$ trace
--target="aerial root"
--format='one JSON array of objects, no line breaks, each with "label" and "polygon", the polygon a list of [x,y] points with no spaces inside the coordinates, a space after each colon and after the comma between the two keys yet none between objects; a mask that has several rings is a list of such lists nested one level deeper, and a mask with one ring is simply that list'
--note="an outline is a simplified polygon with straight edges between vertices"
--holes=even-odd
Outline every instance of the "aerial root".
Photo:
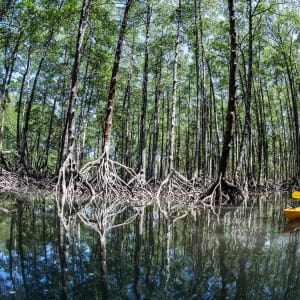
[{"label": "aerial root", "polygon": [[47,180],[46,179],[42,180],[38,180],[27,176],[22,176],[19,174],[5,169],[0,167],[0,190],[3,191],[18,192],[22,191],[35,190],[40,190],[49,191],[53,190],[53,184]]},{"label": "aerial root", "polygon": [[190,205],[193,201],[199,192],[193,185],[191,181],[190,181],[177,171],[175,169],[171,169],[169,173],[165,179],[159,186],[155,197],[157,202],[160,207],[161,205],[162,199],[166,200],[174,207],[178,207]]},{"label": "aerial root", "polygon": [[165,179],[160,185],[156,193],[156,202],[160,210],[165,218],[172,224],[173,224],[178,220],[186,216],[188,211],[187,205],[189,202],[190,195],[193,195],[195,191],[191,182],[178,172],[174,169],[171,169],[169,173]]},{"label": "aerial root", "polygon": [[155,200],[155,193],[153,187],[152,185],[151,187],[150,181],[147,182],[143,173],[139,172],[128,181],[128,185],[131,188],[134,195],[135,200],[136,200],[141,203],[145,203],[146,201],[149,205],[149,203]]},{"label": "aerial root", "polygon": [[113,198],[117,196],[133,196],[133,192],[129,184],[118,175],[118,170],[119,172],[121,168],[123,172],[125,172],[131,177],[135,175],[133,170],[128,167],[117,162],[108,159],[104,153],[100,158],[94,161],[88,163],[82,167],[79,173],[84,182],[88,183],[91,190],[94,195],[99,195],[104,196],[109,198]]},{"label": "aerial root", "polygon": [[28,187],[29,183],[27,179],[25,178],[23,178],[17,174],[6,170],[2,168],[0,170],[0,189],[3,190],[17,190],[23,187]]},{"label": "aerial root", "polygon": [[208,190],[201,195],[197,204],[201,204],[205,206],[214,207],[216,204],[221,205],[225,205],[232,204],[237,205],[242,201],[246,199],[246,195],[244,195],[240,187],[231,183],[219,176],[218,180],[213,184],[211,186]]}]

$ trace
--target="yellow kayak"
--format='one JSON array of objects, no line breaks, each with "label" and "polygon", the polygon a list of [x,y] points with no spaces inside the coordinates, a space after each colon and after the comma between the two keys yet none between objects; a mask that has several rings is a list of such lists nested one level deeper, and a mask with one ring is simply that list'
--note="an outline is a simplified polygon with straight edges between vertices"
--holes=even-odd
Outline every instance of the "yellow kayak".
[{"label": "yellow kayak", "polygon": [[299,219],[300,219],[300,207],[296,207],[294,208],[291,207],[284,209],[284,215],[287,216],[290,220]]},{"label": "yellow kayak", "polygon": [[292,196],[291,194],[292,198],[296,199],[300,199],[300,191],[296,191],[292,192]]}]

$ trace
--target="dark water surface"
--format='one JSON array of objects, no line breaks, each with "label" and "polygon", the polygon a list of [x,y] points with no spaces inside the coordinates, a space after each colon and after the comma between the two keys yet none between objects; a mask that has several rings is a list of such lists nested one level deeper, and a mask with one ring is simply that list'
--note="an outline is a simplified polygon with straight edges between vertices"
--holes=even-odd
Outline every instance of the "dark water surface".
[{"label": "dark water surface", "polygon": [[[169,218],[154,205],[143,208],[135,219],[128,221],[132,211],[125,210],[114,219],[112,210],[99,211],[99,219],[102,223],[102,227],[92,220],[90,226],[84,224],[82,219],[76,216],[64,223],[57,216],[53,198],[37,195],[29,196],[1,194],[0,199],[0,267],[0,299],[260,299],[300,299],[300,249],[298,223],[289,223],[282,213],[283,208],[290,202],[288,195],[272,195],[268,197],[260,197],[240,207],[224,209],[216,215],[210,210],[197,209],[189,212],[186,217],[176,219],[182,211]],[[63,236],[63,223],[66,227],[71,221],[73,225],[68,240]],[[123,226],[112,228],[113,224],[123,224]]]}]

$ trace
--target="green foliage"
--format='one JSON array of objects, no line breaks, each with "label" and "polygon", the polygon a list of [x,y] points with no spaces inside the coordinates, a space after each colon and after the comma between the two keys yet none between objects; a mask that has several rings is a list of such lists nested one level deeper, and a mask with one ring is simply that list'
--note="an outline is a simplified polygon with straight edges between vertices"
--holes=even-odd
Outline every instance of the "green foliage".
[{"label": "green foliage", "polygon": [[[21,0],[14,2],[0,22],[0,77],[1,97],[4,90],[4,79],[8,67],[13,69],[8,87],[10,102],[7,107],[3,141],[4,150],[17,150],[17,121],[19,117],[21,131],[24,124],[24,112],[33,88],[33,82],[42,56],[46,53],[35,90],[29,126],[28,157],[32,169],[43,174],[46,164],[51,173],[55,173],[66,116],[81,5],[81,1]],[[136,1],[131,10],[119,69],[113,123],[112,156],[123,162],[126,150],[122,145],[127,133],[130,140],[130,163],[134,168],[138,164],[139,137],[144,65],[145,27],[147,3],[152,4],[147,95],[148,102],[146,132],[149,161],[152,153],[155,102],[159,94],[160,104],[158,148],[160,157],[167,157],[167,152],[171,97],[173,84],[173,68],[177,1]],[[196,128],[196,50],[195,27],[197,22],[202,38],[199,42],[201,106],[201,139],[207,138],[206,144],[201,142],[202,151],[208,151],[212,166],[219,155],[216,145],[222,143],[228,92],[228,80],[230,43],[227,1],[216,2],[206,0],[197,2],[198,19],[196,23],[194,1],[182,1],[182,22],[181,26],[178,69],[178,100],[176,131],[177,155],[180,171],[185,172],[188,158],[193,168]],[[280,142],[288,137],[294,139],[292,122],[291,87],[287,82],[287,70],[289,70],[295,87],[299,84],[299,41],[300,15],[295,2],[280,3],[276,1],[252,1],[253,17],[253,60],[252,119],[251,127],[253,142],[252,148],[258,158],[255,168],[256,178],[261,178],[262,171],[258,171],[265,155],[275,177],[283,177],[283,167],[271,159],[275,152],[282,151],[281,156],[287,158],[290,152],[296,153],[292,146],[296,142]],[[101,154],[104,121],[106,114],[108,92],[115,50],[124,6],[111,2],[96,0],[93,4],[82,55],[76,115],[76,140],[80,143],[81,159],[80,164],[95,158]],[[235,1],[239,50],[238,54],[239,74],[237,84],[237,106],[235,151],[232,156],[232,167],[236,161],[245,112],[248,52],[248,10],[246,1]],[[129,133],[125,132],[126,120],[129,125]],[[50,45],[45,53],[46,43],[50,38]],[[28,60],[30,69],[25,75]],[[128,75],[132,77],[128,86]],[[18,116],[18,106],[22,109]],[[126,96],[128,87],[131,92]],[[188,157],[185,149],[189,149]],[[44,150],[49,146],[48,153]],[[214,176],[214,170],[209,175]]]}]

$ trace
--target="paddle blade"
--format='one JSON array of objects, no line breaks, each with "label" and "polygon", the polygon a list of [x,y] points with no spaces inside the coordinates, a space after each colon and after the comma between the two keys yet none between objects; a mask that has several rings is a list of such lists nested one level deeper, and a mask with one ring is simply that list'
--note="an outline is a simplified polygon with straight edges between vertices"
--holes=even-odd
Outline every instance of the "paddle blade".
[{"label": "paddle blade", "polygon": [[292,198],[296,199],[300,199],[300,191],[296,191],[292,192]]}]

